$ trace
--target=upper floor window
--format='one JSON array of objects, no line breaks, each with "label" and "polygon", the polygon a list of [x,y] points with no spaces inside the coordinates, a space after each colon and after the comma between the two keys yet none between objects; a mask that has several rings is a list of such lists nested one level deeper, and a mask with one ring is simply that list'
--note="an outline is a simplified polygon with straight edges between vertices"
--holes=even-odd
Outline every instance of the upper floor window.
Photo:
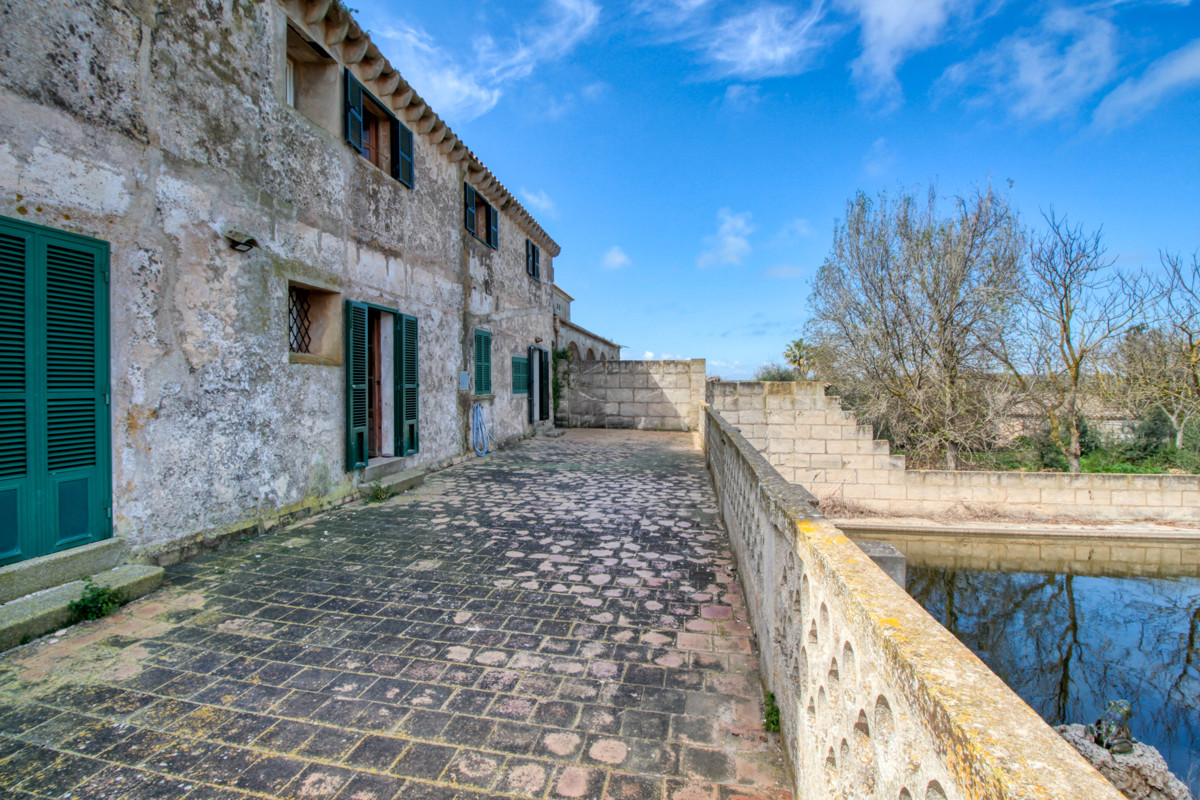
[{"label": "upper floor window", "polygon": [[286,104],[303,114],[312,122],[331,132],[336,132],[338,128],[339,69],[337,63],[323,47],[289,24],[286,28],[285,41],[285,63],[283,97]]},{"label": "upper floor window", "polygon": [[488,204],[484,198],[469,185],[464,183],[464,213],[466,229],[478,238],[484,241],[492,248],[498,248],[498,211]]},{"label": "upper floor window", "polygon": [[350,69],[345,68],[345,137],[347,142],[369,161],[385,171],[409,188],[413,187],[413,138],[411,130],[398,121],[395,115],[372,96],[354,76]]},{"label": "upper floor window", "polygon": [[526,243],[526,270],[528,274],[536,280],[540,280],[540,248],[527,238]]}]

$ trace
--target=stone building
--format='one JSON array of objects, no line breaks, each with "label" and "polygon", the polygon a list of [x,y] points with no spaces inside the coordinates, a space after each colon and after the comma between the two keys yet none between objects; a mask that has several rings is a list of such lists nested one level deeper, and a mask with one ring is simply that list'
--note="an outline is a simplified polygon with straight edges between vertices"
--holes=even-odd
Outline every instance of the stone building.
[{"label": "stone building", "polygon": [[265,524],[338,501],[354,492],[365,467],[432,465],[469,453],[472,409],[479,403],[497,441],[520,437],[549,422],[547,364],[554,333],[551,287],[558,245],[401,76],[340,1],[306,0],[152,2],[148,0],[5,1],[5,23],[20,45],[0,51],[0,385],[0,565],[117,535],[128,537],[133,549],[163,560],[201,539]]},{"label": "stone building", "polygon": [[574,298],[556,285],[553,288],[553,299],[555,334],[555,341],[557,349],[566,349],[570,352],[572,361],[619,361],[621,346],[590,331],[572,322],[570,316],[570,305]]}]

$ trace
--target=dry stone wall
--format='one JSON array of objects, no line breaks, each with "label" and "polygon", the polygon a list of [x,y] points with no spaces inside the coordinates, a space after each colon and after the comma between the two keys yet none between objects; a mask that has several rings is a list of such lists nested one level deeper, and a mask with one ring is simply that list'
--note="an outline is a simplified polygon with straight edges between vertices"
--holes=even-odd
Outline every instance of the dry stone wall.
[{"label": "dry stone wall", "polygon": [[705,362],[701,359],[686,361],[624,361],[560,362],[559,382],[562,387],[556,413],[556,424],[565,427],[606,428],[626,428],[652,430],[698,431],[705,388]]},{"label": "dry stone wall", "polygon": [[1088,798],[1092,800],[1118,800],[1122,796],[959,642],[947,632],[833,525],[814,511],[814,497],[783,478],[742,434],[712,409],[705,409],[703,436],[721,512],[732,543],[758,644],[761,671],[780,708],[783,735],[798,797],[897,800],[958,800],[990,798]]},{"label": "dry stone wall", "polygon": [[875,440],[871,426],[860,425],[853,413],[842,409],[837,398],[825,395],[823,384],[811,382],[714,382],[708,386],[707,401],[758,449],[786,480],[801,485],[821,499],[833,498],[890,515],[988,511],[1040,519],[1080,519],[1090,521],[1147,520],[1200,524],[1200,475],[1138,475],[906,470],[904,457],[891,454],[887,441]]}]

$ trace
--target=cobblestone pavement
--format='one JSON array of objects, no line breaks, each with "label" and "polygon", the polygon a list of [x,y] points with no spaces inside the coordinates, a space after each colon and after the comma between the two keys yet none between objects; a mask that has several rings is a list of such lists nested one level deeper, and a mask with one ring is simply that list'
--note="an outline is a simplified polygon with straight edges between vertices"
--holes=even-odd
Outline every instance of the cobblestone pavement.
[{"label": "cobblestone pavement", "polygon": [[216,800],[251,797],[440,800],[498,797],[696,800],[780,800],[788,796],[777,738],[765,734],[753,643],[702,457],[680,434],[574,431],[559,439],[538,438],[430,476],[423,487],[379,505],[349,507],[171,569],[164,589],[108,618],[12,651],[0,659],[0,796]]}]

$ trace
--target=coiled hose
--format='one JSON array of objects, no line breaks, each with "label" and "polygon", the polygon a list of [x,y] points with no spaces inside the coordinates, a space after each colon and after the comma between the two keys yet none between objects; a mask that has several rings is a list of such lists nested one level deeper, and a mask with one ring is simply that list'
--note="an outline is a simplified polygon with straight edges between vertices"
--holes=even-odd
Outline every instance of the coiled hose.
[{"label": "coiled hose", "polygon": [[472,442],[474,450],[477,456],[484,456],[494,452],[497,446],[495,441],[487,426],[481,405],[477,403],[473,406],[472,417]]}]

